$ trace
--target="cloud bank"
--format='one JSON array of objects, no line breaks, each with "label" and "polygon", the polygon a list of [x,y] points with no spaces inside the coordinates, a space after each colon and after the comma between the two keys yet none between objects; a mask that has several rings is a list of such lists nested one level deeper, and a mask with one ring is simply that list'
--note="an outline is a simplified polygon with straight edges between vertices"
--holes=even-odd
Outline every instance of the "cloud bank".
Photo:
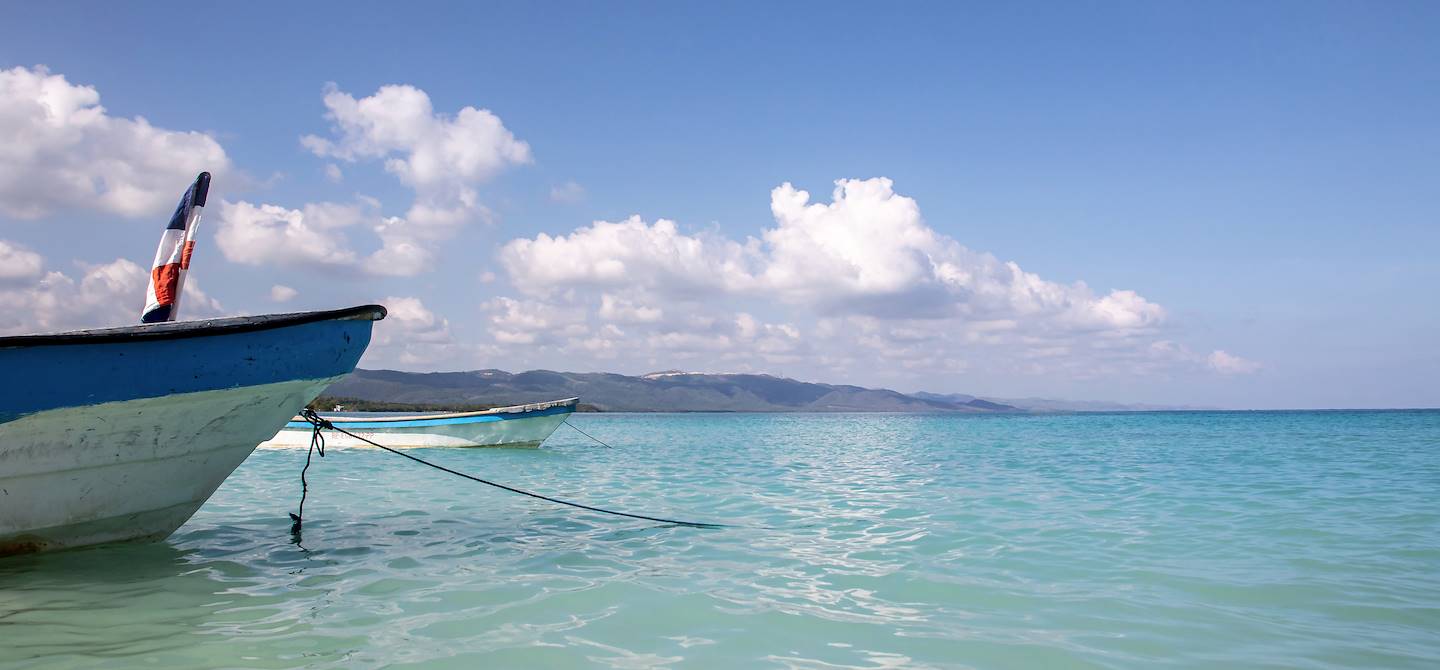
[{"label": "cloud bank", "polygon": [[71,84],[64,75],[52,74],[44,67],[0,69],[0,213],[18,219],[38,219],[60,211],[89,210],[128,217],[161,216],[174,207],[181,189],[201,171],[223,172],[230,162],[216,139],[205,133],[157,128],[142,117],[128,118],[112,116],[99,104],[100,96],[95,87]]},{"label": "cloud bank", "polygon": [[[305,135],[300,144],[317,156],[352,164],[377,160],[415,195],[404,216],[382,216],[380,201],[360,195],[356,204],[308,203],[295,208],[270,203],[224,202],[219,214],[220,246],[228,260],[249,265],[305,266],[357,274],[415,276],[433,268],[434,248],[464,226],[493,218],[481,201],[476,188],[507,168],[532,162],[529,144],[516,138],[492,111],[466,106],[453,115],[436,112],[426,92],[409,85],[385,85],[372,95],[358,99],[330,84],[324,91],[325,118],[331,122],[332,136]],[[368,253],[357,252],[350,231],[368,229],[379,247]],[[339,183],[344,177],[340,166],[330,162],[325,168],[328,178]]]},{"label": "cloud bank", "polygon": [[771,209],[777,225],[764,231],[761,240],[735,241],[715,235],[681,233],[674,222],[663,219],[649,225],[635,216],[619,223],[598,222],[565,235],[512,240],[502,248],[499,259],[519,289],[539,295],[560,287],[642,288],[672,295],[723,293],[768,296],[827,315],[859,314],[891,318],[1021,319],[1061,329],[1104,330],[1146,329],[1165,320],[1164,309],[1129,290],[1116,290],[1099,296],[1082,282],[1067,284],[1046,281],[1011,262],[1003,263],[988,254],[975,253],[924,224],[915,200],[896,194],[890,179],[838,180],[830,203],[811,203],[809,193],[785,183],[771,193]]},{"label": "cloud bank", "polygon": [[1083,282],[1056,282],[965,246],[927,225],[915,200],[897,193],[888,178],[838,180],[828,202],[817,202],[805,191],[785,183],[771,191],[772,224],[757,236],[740,240],[709,232],[686,233],[672,220],[598,221],[565,234],[514,239],[500,247],[497,258],[519,296],[497,298],[484,304],[495,345],[629,358],[638,362],[702,361],[711,369],[767,369],[800,362],[838,370],[885,368],[896,375],[906,371],[961,372],[979,365],[1019,374],[1060,374],[1080,378],[1200,368],[1240,374],[1254,369],[1195,353],[1164,337],[1169,327],[1166,309],[1130,289],[1096,291]]},{"label": "cloud bank", "polygon": [[[138,323],[150,274],[148,269],[124,258],[98,265],[81,265],[77,278],[55,270],[46,271],[41,256],[7,240],[0,240],[0,336],[109,326],[132,325]],[[224,315],[224,309],[218,302],[206,294],[192,276],[186,280],[181,308],[186,318],[205,318]]]}]

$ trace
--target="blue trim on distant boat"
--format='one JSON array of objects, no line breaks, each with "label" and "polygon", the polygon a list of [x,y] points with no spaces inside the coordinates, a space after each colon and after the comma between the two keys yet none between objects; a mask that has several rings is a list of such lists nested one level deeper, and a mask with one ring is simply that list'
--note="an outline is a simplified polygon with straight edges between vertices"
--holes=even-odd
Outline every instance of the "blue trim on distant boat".
[{"label": "blue trim on distant boat", "polygon": [[[572,405],[524,412],[509,412],[459,417],[431,418],[422,418],[413,420],[397,421],[339,422],[336,426],[347,429],[373,429],[396,428],[433,427],[452,425],[502,421],[572,413],[576,408]],[[285,428],[295,430],[309,430],[312,425],[304,421],[292,421],[286,424]]]},{"label": "blue trim on distant boat", "polygon": [[330,378],[351,372],[370,342],[372,321],[356,319],[332,319],[276,327],[264,330],[201,332],[179,339],[107,339],[93,343],[72,342],[59,346],[34,345],[0,348],[0,368],[8,380],[0,388],[0,423],[45,410],[299,380]]}]

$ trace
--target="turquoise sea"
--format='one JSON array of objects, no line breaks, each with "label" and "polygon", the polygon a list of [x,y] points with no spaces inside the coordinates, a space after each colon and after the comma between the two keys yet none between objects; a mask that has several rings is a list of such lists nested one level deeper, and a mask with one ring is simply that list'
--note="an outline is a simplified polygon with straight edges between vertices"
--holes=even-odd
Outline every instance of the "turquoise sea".
[{"label": "turquoise sea", "polygon": [[562,508],[467,482],[373,449],[334,449],[311,468],[303,545],[291,544],[287,514],[297,506],[303,450],[270,450],[254,453],[191,522],[165,543],[109,547],[0,561],[0,667],[449,668],[1440,668],[1440,412],[1119,413],[1055,416],[817,415],[578,415],[574,423],[617,448],[603,449],[564,427],[540,450],[414,450],[422,458],[536,492],[642,513],[736,524],[712,530],[662,526]]}]

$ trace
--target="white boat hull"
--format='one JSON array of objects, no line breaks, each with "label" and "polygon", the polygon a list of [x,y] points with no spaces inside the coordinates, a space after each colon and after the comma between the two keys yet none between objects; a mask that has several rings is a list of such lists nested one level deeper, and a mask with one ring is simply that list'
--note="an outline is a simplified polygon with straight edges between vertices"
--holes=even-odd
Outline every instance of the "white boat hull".
[{"label": "white boat hull", "polygon": [[60,549],[119,540],[159,539],[169,535],[191,517],[228,476],[277,425],[282,425],[294,412],[336,380],[339,376],[171,395],[41,411],[0,425],[0,555]]},{"label": "white boat hull", "polygon": [[[536,448],[555,431],[568,417],[568,413],[560,414],[547,414],[495,421],[387,428],[352,428],[343,423],[335,424],[351,433],[385,446],[395,448],[451,447],[493,447]],[[309,448],[312,430],[287,428],[260,446],[274,448]],[[336,431],[324,431],[326,447],[367,447],[367,443]]]}]

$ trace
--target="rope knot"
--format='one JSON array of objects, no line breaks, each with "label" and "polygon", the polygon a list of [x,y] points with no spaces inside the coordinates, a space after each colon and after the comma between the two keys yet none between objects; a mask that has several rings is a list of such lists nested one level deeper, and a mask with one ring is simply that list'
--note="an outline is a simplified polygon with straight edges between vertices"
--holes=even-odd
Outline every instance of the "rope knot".
[{"label": "rope knot", "polygon": [[300,412],[300,417],[313,425],[317,429],[325,428],[330,429],[334,428],[333,424],[328,420],[319,415],[315,410],[307,407]]}]

